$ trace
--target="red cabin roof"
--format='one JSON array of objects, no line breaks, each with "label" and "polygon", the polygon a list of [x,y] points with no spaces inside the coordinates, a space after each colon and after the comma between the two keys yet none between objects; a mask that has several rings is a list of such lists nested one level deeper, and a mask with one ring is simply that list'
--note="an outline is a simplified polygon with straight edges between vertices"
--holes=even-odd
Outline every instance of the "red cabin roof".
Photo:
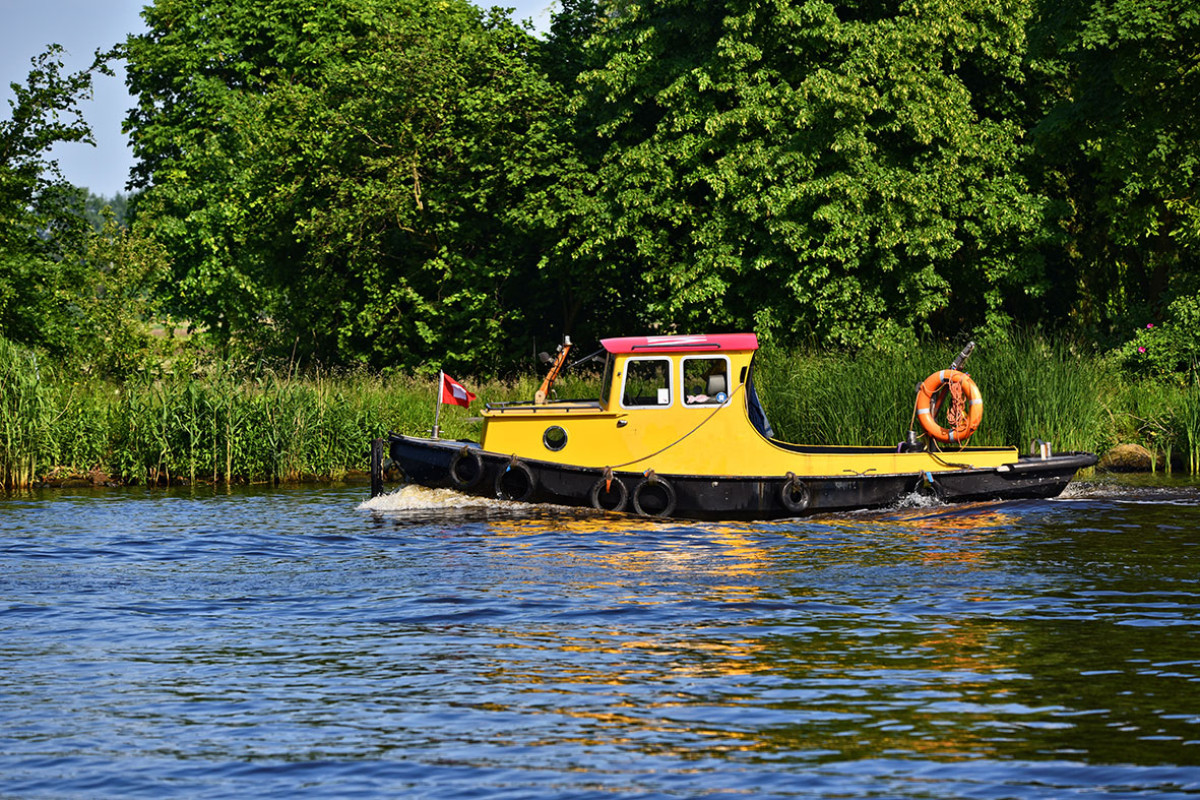
[{"label": "red cabin roof", "polygon": [[601,340],[601,344],[609,352],[615,354],[642,353],[736,351],[758,350],[757,336],[753,333],[736,333],[734,334],[646,336],[609,338]]}]

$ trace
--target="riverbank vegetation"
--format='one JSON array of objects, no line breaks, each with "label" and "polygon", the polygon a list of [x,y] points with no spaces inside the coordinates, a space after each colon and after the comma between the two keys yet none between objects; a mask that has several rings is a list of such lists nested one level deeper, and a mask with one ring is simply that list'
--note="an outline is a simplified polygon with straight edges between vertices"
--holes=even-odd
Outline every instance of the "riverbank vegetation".
[{"label": "riverbank vegetation", "polygon": [[[895,0],[660,0],[563,0],[545,37],[463,0],[330,0],[153,0],[143,11],[147,29],[98,54],[89,68],[70,74],[53,44],[34,60],[0,124],[0,330],[14,382],[4,382],[6,484],[31,482],[43,468],[97,469],[126,480],[273,480],[335,473],[358,461],[347,451],[387,426],[417,425],[419,388],[440,366],[498,394],[530,369],[528,353],[569,334],[578,342],[641,332],[756,331],[764,344],[764,393],[782,435],[808,441],[891,441],[907,431],[910,365],[937,368],[970,337],[982,344],[972,368],[989,399],[983,440],[1100,449],[1119,438],[1195,459],[1196,371],[1200,358],[1200,97],[1200,11],[1184,0],[1053,1]],[[134,106],[125,123],[136,158],[130,189],[109,214],[58,174],[50,149],[92,137],[81,110],[95,76],[123,58]]]}]

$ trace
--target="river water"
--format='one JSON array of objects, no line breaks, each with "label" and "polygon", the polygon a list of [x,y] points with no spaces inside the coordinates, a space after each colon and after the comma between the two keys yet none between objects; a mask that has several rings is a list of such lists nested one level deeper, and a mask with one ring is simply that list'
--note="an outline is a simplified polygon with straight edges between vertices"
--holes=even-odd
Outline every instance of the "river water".
[{"label": "river water", "polygon": [[45,491],[0,498],[0,797],[320,797],[655,798],[695,797],[924,798],[1200,797],[1200,486],[1082,483],[1058,500],[910,508],[770,523],[661,523],[492,503],[411,487],[367,503],[365,486],[257,489]]}]

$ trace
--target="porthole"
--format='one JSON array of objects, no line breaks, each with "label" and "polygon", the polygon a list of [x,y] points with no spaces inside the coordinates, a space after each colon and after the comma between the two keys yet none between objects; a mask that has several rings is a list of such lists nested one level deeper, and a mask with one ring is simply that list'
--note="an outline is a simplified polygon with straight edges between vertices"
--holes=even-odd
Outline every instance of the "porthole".
[{"label": "porthole", "polygon": [[567,432],[561,426],[551,426],[544,431],[543,442],[546,448],[552,451],[559,451],[563,449],[567,442]]}]

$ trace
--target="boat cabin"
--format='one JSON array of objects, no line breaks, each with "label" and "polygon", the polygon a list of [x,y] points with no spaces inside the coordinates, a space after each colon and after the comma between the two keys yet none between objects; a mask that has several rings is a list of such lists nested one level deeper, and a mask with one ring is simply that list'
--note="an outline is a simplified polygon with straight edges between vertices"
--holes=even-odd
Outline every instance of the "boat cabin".
[{"label": "boat cabin", "polygon": [[[606,358],[600,395],[597,399],[490,405],[483,411],[484,427],[481,445],[485,450],[585,466],[614,466],[660,448],[667,447],[698,426],[709,430],[692,432],[697,441],[711,439],[712,432],[727,437],[737,428],[741,437],[747,424],[745,396],[754,394],[750,380],[751,363],[758,346],[756,334],[726,334],[720,335],[619,337],[601,340]],[[760,436],[770,435],[756,395],[751,402],[761,422],[757,429]]]}]

